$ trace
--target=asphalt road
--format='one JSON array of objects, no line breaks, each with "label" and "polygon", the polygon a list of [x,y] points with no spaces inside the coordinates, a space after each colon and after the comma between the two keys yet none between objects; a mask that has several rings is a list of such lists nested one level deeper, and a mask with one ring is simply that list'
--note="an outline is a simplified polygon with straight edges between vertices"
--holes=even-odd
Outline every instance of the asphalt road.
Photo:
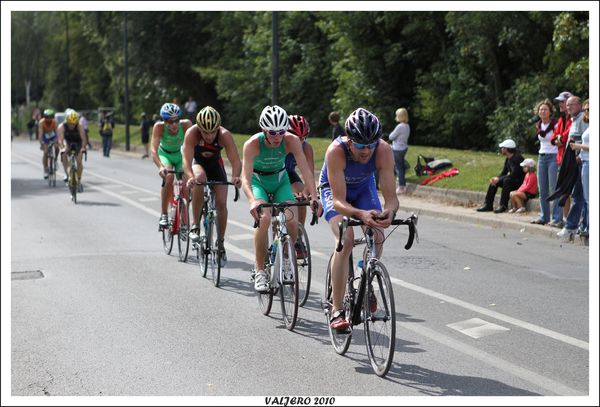
[{"label": "asphalt road", "polygon": [[210,279],[201,277],[194,255],[186,264],[163,252],[158,228],[160,179],[152,162],[115,154],[106,159],[96,150],[89,153],[83,180],[85,189],[74,206],[62,181],[50,189],[42,178],[41,153],[34,143],[17,140],[11,144],[11,392],[13,396],[282,396],[335,396],[340,404],[345,396],[575,396],[589,393],[589,248],[538,236],[532,236],[426,216],[419,218],[420,243],[407,252],[403,248],[408,232],[399,228],[387,240],[383,259],[392,277],[397,316],[396,350],[393,365],[386,379],[379,378],[370,369],[361,327],[356,329],[349,352],[342,358],[332,348],[320,303],[327,260],[334,241],[325,220],[308,229],[313,255],[313,283],[310,297],[293,332],[285,330],[276,303],[270,317],[262,316],[249,277],[253,262],[252,225],[245,196],[235,204],[230,193],[227,236],[228,264],[222,273],[221,288],[215,288]]}]

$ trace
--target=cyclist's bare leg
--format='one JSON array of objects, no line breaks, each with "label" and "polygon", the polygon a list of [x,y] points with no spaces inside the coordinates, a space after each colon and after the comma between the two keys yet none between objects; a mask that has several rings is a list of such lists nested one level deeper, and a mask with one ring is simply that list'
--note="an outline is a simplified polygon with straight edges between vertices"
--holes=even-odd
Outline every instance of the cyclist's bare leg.
[{"label": "cyclist's bare leg", "polygon": [[83,170],[83,153],[81,152],[80,151],[77,155],[77,171],[79,183],[81,183],[82,176]]},{"label": "cyclist's bare leg", "polygon": [[68,160],[68,150],[66,150],[62,153],[61,154],[61,160],[64,168],[65,174],[68,174],[69,165]]},{"label": "cyclist's bare leg", "polygon": [[[354,237],[354,233],[352,228],[348,228],[345,234],[345,238],[342,251],[337,253],[334,249],[331,267],[331,278],[332,292],[333,308],[332,312],[341,309],[343,306],[343,299],[345,291],[345,283],[348,277],[348,264],[350,255],[352,252]],[[343,220],[343,215],[337,215],[329,220],[330,227],[337,241],[339,237],[339,229],[338,224]]]},{"label": "cyclist's bare leg", "polygon": [[288,233],[291,239],[291,242],[296,242],[298,234],[298,207],[290,207],[285,210],[292,213],[286,213],[286,219],[289,219],[286,221]]},{"label": "cyclist's bare leg", "polygon": [[45,173],[48,172],[48,144],[43,144],[43,156],[42,161],[43,165],[43,169]]},{"label": "cyclist's bare leg", "polygon": [[[298,207],[298,221],[304,225],[305,224],[307,209],[305,206],[300,206],[302,207]],[[291,185],[293,193],[297,194],[301,193],[304,189],[304,184],[301,182],[297,182]]]},{"label": "cyclist's bare leg", "polygon": [[[265,258],[267,247],[268,228],[271,226],[271,214],[270,209],[263,209],[262,214],[260,220],[259,227],[255,229],[254,236],[254,242],[256,261],[256,270],[264,271]],[[265,201],[259,200],[258,203],[265,203]]]},{"label": "cyclist's bare leg", "polygon": [[[200,185],[196,185],[192,190],[192,220],[191,224],[199,224],[200,220],[201,213],[204,203],[204,190],[205,186]],[[195,181],[197,182],[206,183],[206,175],[204,170],[202,166],[197,164],[192,166]]]},{"label": "cyclist's bare leg", "polygon": [[228,189],[227,185],[215,185],[215,205],[217,210],[218,230],[217,235],[219,240],[223,240],[225,233],[227,224],[228,216],[227,201]]},{"label": "cyclist's bare leg", "polygon": [[[174,174],[168,174],[165,178],[165,184],[163,188],[161,188],[161,213],[166,214],[167,212],[168,204],[171,199],[172,194],[173,190],[173,186]],[[165,167],[171,171],[172,167]]]}]

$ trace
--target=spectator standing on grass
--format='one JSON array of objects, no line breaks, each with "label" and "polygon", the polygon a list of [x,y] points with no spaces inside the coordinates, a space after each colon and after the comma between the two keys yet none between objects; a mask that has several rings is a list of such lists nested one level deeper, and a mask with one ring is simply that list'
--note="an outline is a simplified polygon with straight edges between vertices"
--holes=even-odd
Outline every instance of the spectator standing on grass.
[{"label": "spectator standing on grass", "polygon": [[112,143],[114,124],[113,112],[103,112],[99,124],[99,129],[102,139],[103,153],[104,157],[110,157],[110,152],[112,145]]},{"label": "spectator standing on grass", "polygon": [[[511,191],[517,190],[523,182],[525,175],[520,164],[524,159],[521,154],[516,151],[517,147],[515,142],[511,139],[507,139],[498,145],[502,154],[506,156],[503,168],[499,175],[490,179],[484,205],[477,209],[478,212],[494,211],[495,214],[505,212],[508,208],[508,203]],[[493,207],[494,198],[498,188],[502,188],[500,201],[500,205],[495,211]]]},{"label": "spectator standing on grass", "polygon": [[334,111],[333,111],[328,115],[329,123],[333,126],[332,133],[332,141],[336,139],[338,137],[343,136],[345,135],[344,130],[340,124],[339,125],[340,116],[338,112]]},{"label": "spectator standing on grass", "polygon": [[193,100],[192,96],[189,96],[188,101],[184,104],[184,108],[186,112],[187,118],[188,119],[193,123],[196,119],[196,115],[198,107],[196,102],[197,101]]},{"label": "spectator standing on grass", "polygon": [[562,210],[557,200],[552,204],[546,199],[555,192],[558,174],[558,168],[557,159],[558,147],[551,143],[557,122],[556,119],[552,119],[553,109],[552,103],[548,98],[537,103],[533,111],[539,118],[536,124],[537,137],[540,143],[538,159],[538,168],[537,175],[540,200],[540,210],[539,217],[531,222],[534,224],[548,224],[551,220],[553,224],[559,224],[562,220]]},{"label": "spectator standing on grass", "polygon": [[[579,157],[581,161],[581,178],[584,200],[589,211],[589,136],[589,126],[583,133],[581,139],[581,143],[573,142],[569,144],[572,150],[580,150]],[[586,100],[582,106],[583,116],[582,121],[589,124],[589,100]],[[589,223],[585,232],[581,235],[585,236],[589,235]]]},{"label": "spectator standing on grass", "polygon": [[[583,189],[581,177],[582,162],[579,156],[580,150],[576,150],[576,156],[577,166],[575,170],[577,172],[575,184],[571,194],[571,205],[565,225],[561,231],[557,233],[558,238],[572,239],[576,232],[586,236],[588,227],[588,211],[583,194]],[[573,143],[580,144],[582,135],[589,125],[588,123],[583,121],[583,115],[580,98],[576,96],[570,96],[567,101],[567,111],[572,119],[569,135],[568,143]]]},{"label": "spectator standing on grass", "polygon": [[[571,116],[567,113],[566,103],[567,99],[572,96],[571,92],[563,91],[553,100],[558,101],[560,114],[557,122],[553,131],[553,135],[550,143],[557,146],[557,154],[556,158],[557,164],[557,172],[560,172],[560,168],[563,160],[565,148],[568,138],[570,128],[572,121]],[[550,222],[549,225],[553,227],[562,228],[569,212],[570,206],[570,199],[567,199],[563,207],[563,214],[560,222]]]},{"label": "spectator standing on grass", "polygon": [[142,112],[141,117],[140,125],[141,141],[144,148],[144,155],[140,158],[144,159],[149,157],[149,151],[148,146],[150,129],[153,124],[151,120],[147,119],[146,113]]},{"label": "spectator standing on grass", "polygon": [[527,158],[520,165],[523,169],[525,173],[525,178],[518,190],[510,192],[510,197],[512,208],[508,213],[521,213],[526,212],[526,203],[528,200],[536,197],[538,192],[538,179],[536,173],[536,164],[533,159]]},{"label": "spectator standing on grass", "polygon": [[408,147],[408,139],[410,135],[410,130],[408,113],[405,108],[400,108],[396,110],[396,120],[399,124],[395,128],[389,136],[389,140],[392,141],[392,148],[394,155],[396,172],[398,176],[398,186],[396,190],[396,194],[401,194],[406,191],[405,168],[404,162]]}]

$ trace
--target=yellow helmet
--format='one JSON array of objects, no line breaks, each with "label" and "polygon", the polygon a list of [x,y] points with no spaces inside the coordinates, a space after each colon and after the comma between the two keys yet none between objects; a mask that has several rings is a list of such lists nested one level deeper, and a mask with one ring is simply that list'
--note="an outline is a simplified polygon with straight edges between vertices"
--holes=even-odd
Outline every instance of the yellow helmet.
[{"label": "yellow helmet", "polygon": [[79,115],[75,110],[71,110],[67,115],[66,118],[66,122],[69,124],[74,125],[72,124],[77,124],[79,119]]},{"label": "yellow helmet", "polygon": [[201,130],[207,133],[211,133],[218,129],[221,124],[221,119],[220,115],[217,110],[210,106],[206,106],[200,110],[196,117],[196,123]]}]

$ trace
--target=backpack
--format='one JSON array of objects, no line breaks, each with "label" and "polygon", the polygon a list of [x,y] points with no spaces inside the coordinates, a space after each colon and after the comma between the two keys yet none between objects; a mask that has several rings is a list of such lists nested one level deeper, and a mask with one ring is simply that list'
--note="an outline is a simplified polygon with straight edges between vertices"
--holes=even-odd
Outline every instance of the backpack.
[{"label": "backpack", "polygon": [[112,127],[111,123],[109,119],[105,119],[102,125],[102,134],[105,135],[112,135],[113,130]]},{"label": "backpack", "polygon": [[[452,162],[447,159],[437,159],[437,160],[432,157],[422,156],[424,155],[418,155],[417,163],[414,168],[417,176],[430,175],[434,174],[438,171],[447,168],[452,167]],[[421,159],[424,159],[425,165],[421,165]]]}]

